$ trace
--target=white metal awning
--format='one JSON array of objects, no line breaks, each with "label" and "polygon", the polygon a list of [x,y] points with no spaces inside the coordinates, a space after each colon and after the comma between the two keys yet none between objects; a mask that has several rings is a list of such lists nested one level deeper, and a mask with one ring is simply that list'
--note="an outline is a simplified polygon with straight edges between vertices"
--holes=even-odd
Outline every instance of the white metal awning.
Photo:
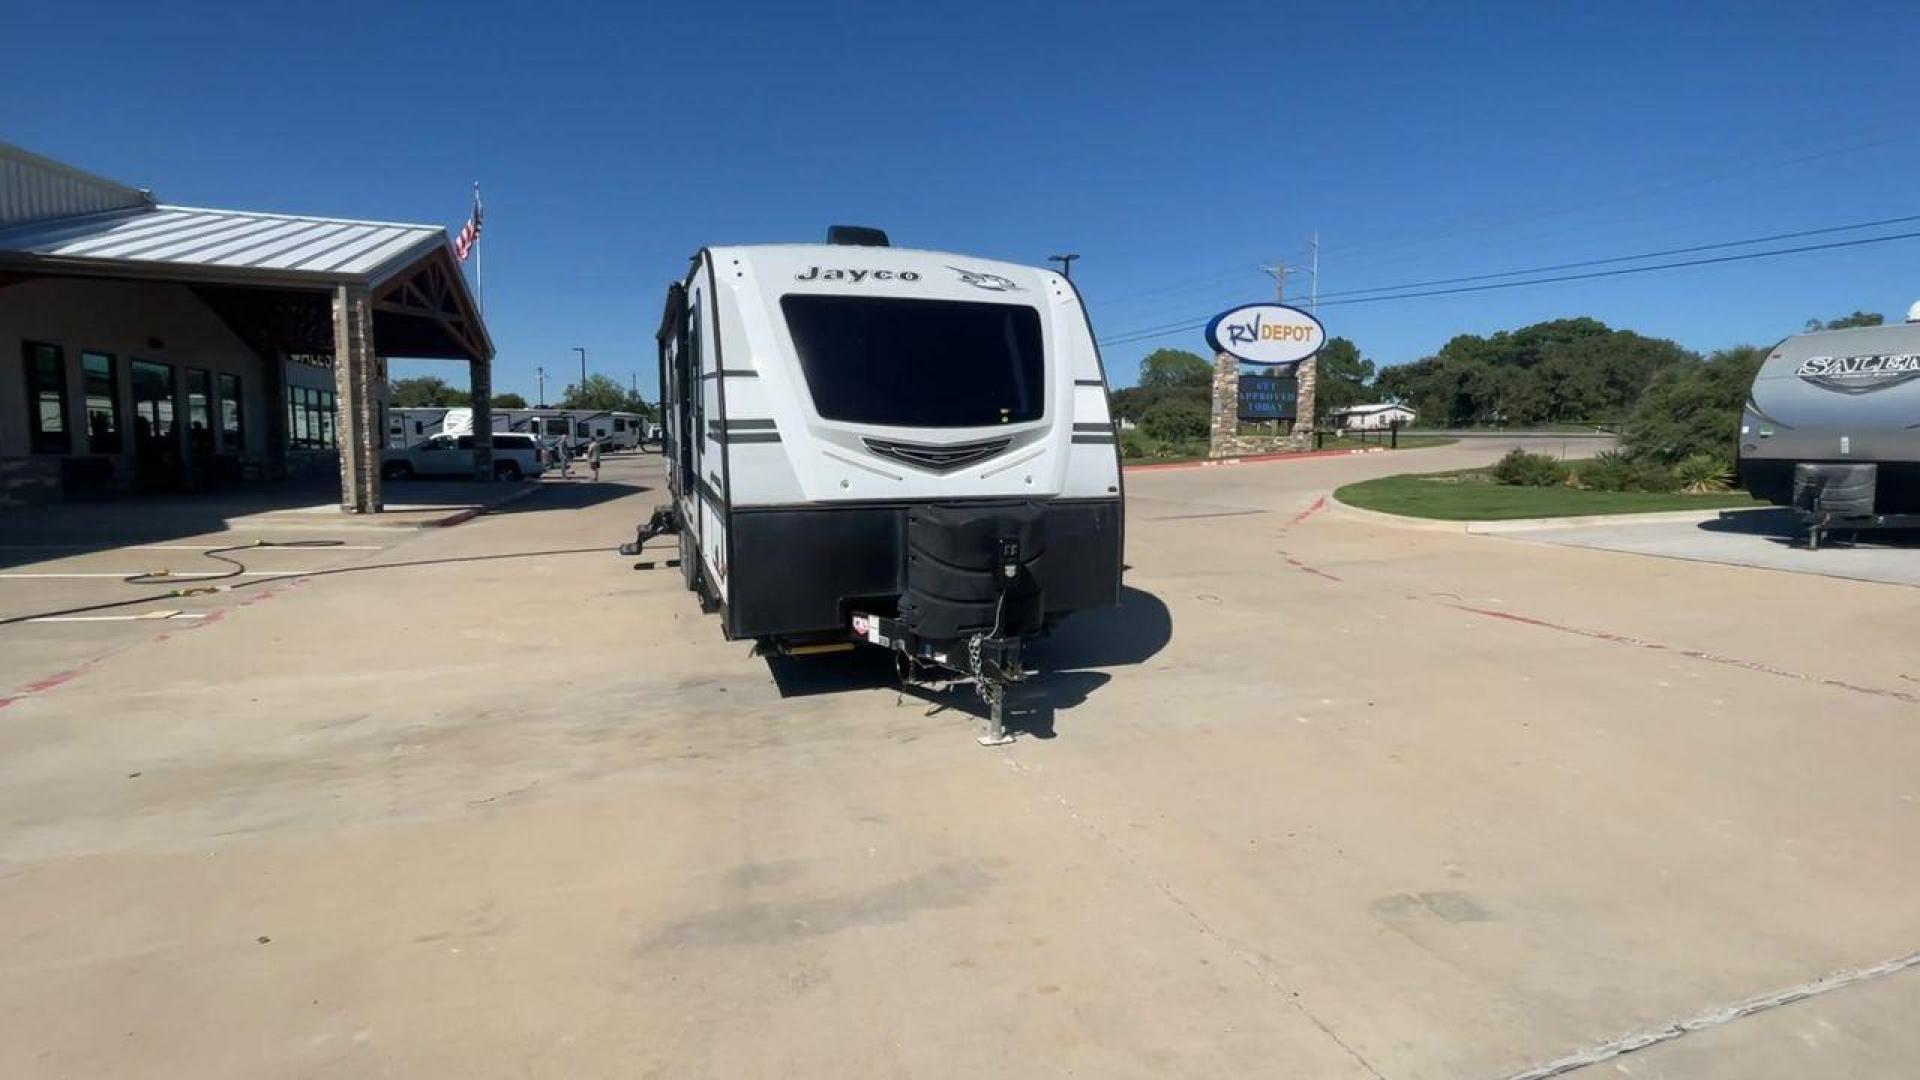
[{"label": "white metal awning", "polygon": [[128,270],[172,268],[207,277],[350,279],[376,284],[448,242],[443,227],[157,205],[131,210],[31,222],[0,231],[0,260],[28,260],[46,267],[99,272],[117,267]]}]

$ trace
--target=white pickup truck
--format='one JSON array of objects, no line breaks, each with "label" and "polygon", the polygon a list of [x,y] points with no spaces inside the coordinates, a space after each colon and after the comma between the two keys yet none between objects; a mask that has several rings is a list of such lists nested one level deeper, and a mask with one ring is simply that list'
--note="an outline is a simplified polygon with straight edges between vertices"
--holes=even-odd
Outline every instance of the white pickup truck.
[{"label": "white pickup truck", "polygon": [[[472,478],[474,469],[472,435],[439,434],[405,449],[389,449],[383,452],[382,462],[383,476],[392,479],[435,476]],[[545,468],[538,439],[529,434],[495,432],[492,437],[494,476],[503,480],[539,479]]]}]

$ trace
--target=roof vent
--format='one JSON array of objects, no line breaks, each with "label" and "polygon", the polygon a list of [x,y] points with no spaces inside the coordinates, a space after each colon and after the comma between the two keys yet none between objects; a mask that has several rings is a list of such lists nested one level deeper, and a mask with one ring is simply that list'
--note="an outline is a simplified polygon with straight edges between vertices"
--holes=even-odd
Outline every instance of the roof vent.
[{"label": "roof vent", "polygon": [[833,225],[828,228],[827,241],[828,245],[886,247],[890,246],[888,237],[884,230],[871,227],[844,225]]}]

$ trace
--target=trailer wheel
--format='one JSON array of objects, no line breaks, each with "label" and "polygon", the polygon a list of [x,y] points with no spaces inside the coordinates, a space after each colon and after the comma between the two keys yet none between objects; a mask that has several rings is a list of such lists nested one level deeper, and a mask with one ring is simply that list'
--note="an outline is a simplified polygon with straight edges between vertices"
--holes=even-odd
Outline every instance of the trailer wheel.
[{"label": "trailer wheel", "polygon": [[698,591],[699,566],[699,556],[697,548],[686,529],[682,528],[677,534],[679,549],[679,559],[685,588],[689,591]]}]

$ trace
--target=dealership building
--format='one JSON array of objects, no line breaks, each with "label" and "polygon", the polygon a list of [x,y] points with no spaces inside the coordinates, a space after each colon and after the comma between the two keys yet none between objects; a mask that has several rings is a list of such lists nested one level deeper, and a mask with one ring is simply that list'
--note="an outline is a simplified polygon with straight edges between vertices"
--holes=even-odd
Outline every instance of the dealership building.
[{"label": "dealership building", "polygon": [[[325,474],[339,476],[343,510],[367,514],[381,510],[380,448],[384,439],[388,357],[464,359],[470,366],[476,430],[488,430],[492,345],[442,227],[174,206],[149,194],[0,142],[0,505],[109,493],[204,491]],[[476,446],[476,477],[491,478],[490,447]]]}]

